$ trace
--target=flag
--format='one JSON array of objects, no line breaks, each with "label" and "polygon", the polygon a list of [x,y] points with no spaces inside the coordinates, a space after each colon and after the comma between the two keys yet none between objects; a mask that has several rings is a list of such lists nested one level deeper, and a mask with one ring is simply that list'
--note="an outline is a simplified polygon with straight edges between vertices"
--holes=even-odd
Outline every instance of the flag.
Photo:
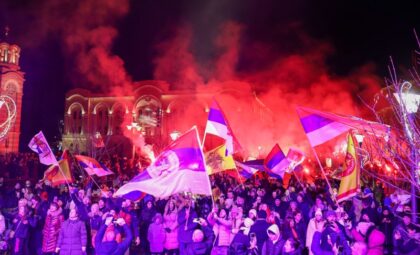
[{"label": "flag", "polygon": [[279,178],[279,177],[283,178],[285,172],[288,170],[290,163],[287,157],[286,157],[278,144],[276,144],[271,151],[267,156],[264,162],[264,165],[267,172],[271,177],[274,177]]},{"label": "flag", "polygon": [[221,109],[215,100],[214,100],[210,108],[208,116],[208,120],[206,125],[205,134],[205,138],[204,145],[205,143],[205,148],[211,150],[223,144],[224,144],[226,148],[225,155],[232,155],[234,151],[234,144],[235,140],[233,134],[227,121]]},{"label": "flag", "polygon": [[210,181],[206,171],[204,157],[201,149],[201,145],[198,136],[197,128],[195,127],[176,140],[157,157],[156,161],[151,164],[147,169],[135,177],[128,183],[122,186],[115,194],[115,196],[122,197],[129,199],[136,200],[141,196],[142,192],[161,198],[167,197],[180,192],[190,192],[194,194],[211,195]]},{"label": "flag", "polygon": [[322,144],[352,129],[362,130],[366,132],[385,137],[385,135],[389,134],[390,128],[389,126],[374,122],[367,121],[353,116],[340,115],[326,112],[318,111],[313,109],[302,107],[298,107],[297,110],[303,128],[312,147]]},{"label": "flag", "polygon": [[287,158],[290,163],[290,169],[293,170],[303,162],[305,158],[305,156],[303,152],[297,149],[291,148],[290,147],[287,156]]},{"label": "flag", "polygon": [[209,175],[228,170],[236,169],[235,161],[234,160],[232,156],[233,155],[225,155],[226,151],[226,147],[225,145],[221,145],[215,149],[207,152],[205,153],[206,165],[207,172]]},{"label": "flag", "polygon": [[97,161],[96,159],[85,156],[79,155],[75,155],[76,160],[77,160],[81,167],[85,169],[86,172],[90,175],[96,175],[100,177],[113,174],[114,173],[105,166]]},{"label": "flag", "polygon": [[71,173],[69,159],[67,150],[66,149],[63,153],[62,157],[58,162],[58,164],[52,165],[45,171],[44,176],[44,181],[47,180],[51,182],[52,186],[57,186],[63,184],[70,183],[74,182]]},{"label": "flag", "polygon": [[57,164],[57,160],[50,147],[42,131],[41,131],[33,137],[28,145],[31,150],[35,152],[39,155],[40,162],[45,165],[48,165]]},{"label": "flag", "polygon": [[347,151],[343,168],[342,176],[340,185],[337,196],[337,203],[348,199],[356,195],[359,187],[360,169],[360,164],[357,156],[355,144],[355,140],[350,133],[348,136],[348,142]]},{"label": "flag", "polygon": [[254,174],[258,172],[258,169],[248,165],[247,162],[243,162],[235,161],[236,166],[238,170],[238,172],[243,178],[247,179],[251,178]]}]

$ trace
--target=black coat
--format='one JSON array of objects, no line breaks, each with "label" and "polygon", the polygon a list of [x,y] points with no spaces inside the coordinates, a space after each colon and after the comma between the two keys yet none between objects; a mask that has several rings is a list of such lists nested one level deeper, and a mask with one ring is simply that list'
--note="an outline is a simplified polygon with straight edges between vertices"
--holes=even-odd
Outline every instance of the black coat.
[{"label": "black coat", "polygon": [[267,230],[270,226],[270,224],[264,219],[257,219],[253,225],[252,225],[249,233],[255,233],[257,238],[257,245],[259,250],[261,251],[262,248],[264,243],[268,238]]}]

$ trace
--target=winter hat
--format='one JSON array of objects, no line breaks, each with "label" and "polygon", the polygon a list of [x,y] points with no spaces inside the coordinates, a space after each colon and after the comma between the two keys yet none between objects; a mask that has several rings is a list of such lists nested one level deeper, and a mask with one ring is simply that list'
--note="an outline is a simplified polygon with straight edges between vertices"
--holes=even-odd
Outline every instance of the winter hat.
[{"label": "winter hat", "polygon": [[274,233],[277,237],[278,235],[279,237],[280,233],[278,226],[276,224],[272,224],[267,230],[267,234],[270,232]]},{"label": "winter hat", "polygon": [[257,211],[255,209],[251,209],[249,212],[249,214],[254,215],[254,217],[257,217]]},{"label": "winter hat", "polygon": [[319,208],[317,208],[315,212],[315,216],[318,215],[322,216],[323,214],[321,209]]},{"label": "winter hat", "polygon": [[245,225],[239,229],[242,229],[245,235],[248,235],[251,227],[254,223],[254,221],[253,220],[249,218],[245,218],[243,225]]}]

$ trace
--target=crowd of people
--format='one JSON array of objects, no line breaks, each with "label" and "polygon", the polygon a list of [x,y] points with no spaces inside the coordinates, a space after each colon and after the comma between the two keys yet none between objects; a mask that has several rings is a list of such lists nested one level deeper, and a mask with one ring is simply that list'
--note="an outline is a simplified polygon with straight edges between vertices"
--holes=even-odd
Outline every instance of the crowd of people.
[{"label": "crowd of people", "polygon": [[1,172],[3,176],[0,180],[0,249],[3,254],[72,254],[89,254],[106,255],[110,254],[223,255],[231,254],[246,255],[287,255],[304,254],[319,255],[352,254],[366,255],[385,254],[420,254],[420,242],[418,226],[412,222],[412,215],[418,213],[407,204],[401,203],[395,195],[385,194],[381,185],[373,181],[364,185],[358,195],[350,200],[337,204],[323,179],[311,184],[304,184],[291,180],[288,187],[284,187],[280,181],[258,173],[244,183],[229,175],[222,173],[210,176],[213,197],[206,197],[185,193],[161,199],[147,195],[137,202],[112,196],[116,189],[134,174],[133,167],[123,159],[113,158],[107,164],[114,170],[118,166],[118,174],[106,180],[87,181],[90,177],[85,176],[72,184],[53,187],[47,182],[18,179],[13,182],[6,182],[12,175],[4,162],[8,158],[8,162],[31,162],[37,159],[29,154],[23,157],[0,157]]}]

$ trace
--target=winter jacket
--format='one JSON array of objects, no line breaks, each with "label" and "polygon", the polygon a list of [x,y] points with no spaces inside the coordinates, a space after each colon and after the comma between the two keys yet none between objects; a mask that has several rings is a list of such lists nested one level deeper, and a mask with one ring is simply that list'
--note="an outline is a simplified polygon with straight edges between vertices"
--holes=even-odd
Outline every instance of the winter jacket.
[{"label": "winter jacket", "polygon": [[63,216],[61,213],[61,208],[55,212],[51,212],[47,215],[42,233],[43,238],[42,243],[42,252],[44,253],[48,253],[55,252],[55,248],[57,247],[57,242],[60,231],[61,226],[64,220]]},{"label": "winter jacket", "polygon": [[232,221],[224,219],[220,219],[220,218],[216,220],[211,213],[208,217],[208,222],[213,226],[213,230],[215,234],[216,238],[216,241],[215,246],[228,246],[230,245],[231,237],[230,238],[232,226]]},{"label": "winter jacket", "polygon": [[149,227],[148,232],[148,240],[150,244],[150,251],[153,253],[159,253],[163,252],[164,248],[165,238],[165,233],[164,226],[165,225],[161,224],[152,223]]},{"label": "winter jacket", "polygon": [[257,238],[257,242],[258,250],[261,251],[263,246],[264,242],[268,239],[267,230],[270,226],[270,224],[264,219],[257,219],[253,225],[252,225],[250,230],[249,233],[255,233]]},{"label": "winter jacket", "polygon": [[56,247],[60,248],[60,255],[83,255],[82,247],[86,247],[87,243],[87,235],[86,230],[85,223],[80,220],[70,220],[70,219],[63,222]]},{"label": "winter jacket", "polygon": [[385,240],[385,236],[382,232],[378,230],[373,226],[371,226],[368,230],[365,238],[355,229],[352,230],[352,234],[354,239],[357,241],[362,241],[366,243],[368,247],[367,246],[368,250],[367,255],[381,255],[385,252],[383,252],[383,247]]},{"label": "winter jacket", "polygon": [[1,237],[4,232],[6,228],[5,229],[6,224],[5,226],[5,220],[4,216],[0,214],[0,235]]},{"label": "winter jacket", "polygon": [[[307,225],[306,238],[306,247],[308,247],[309,253],[310,255],[313,253],[311,249],[312,244],[313,240],[313,237],[317,229],[317,225],[319,225],[320,224],[316,222],[315,218],[312,218],[309,222],[308,227]],[[319,238],[321,238],[321,234],[320,233],[318,234]]]},{"label": "winter jacket", "polygon": [[235,236],[230,245],[229,250],[229,254],[240,255],[247,255],[248,253],[248,248],[250,245],[250,240],[249,236],[246,235],[242,232],[244,231],[239,231]]},{"label": "winter jacket", "polygon": [[115,240],[110,242],[104,242],[102,241],[105,233],[107,229],[107,227],[104,223],[100,228],[96,236],[95,241],[95,251],[96,255],[123,255],[129,247],[133,238],[133,236],[130,229],[126,223],[123,227],[126,237],[121,243],[117,243]]},{"label": "winter jacket", "polygon": [[284,245],[285,241],[284,240],[280,238],[276,243],[273,243],[271,240],[267,239],[264,243],[261,252],[262,255],[281,255]]},{"label": "winter jacket", "polygon": [[214,239],[214,234],[211,228],[207,227],[203,227],[202,230],[204,234],[204,238],[202,242],[194,242],[188,243],[185,251],[183,255],[208,255],[210,254]]},{"label": "winter jacket", "polygon": [[197,218],[197,214],[193,208],[190,209],[190,213],[187,222],[186,213],[186,208],[182,208],[178,213],[178,225],[179,223],[178,232],[178,239],[180,243],[191,243],[192,241],[192,236],[193,232],[197,225],[197,223],[194,223],[192,219]]},{"label": "winter jacket", "polygon": [[317,231],[315,231],[313,235],[313,239],[312,240],[310,249],[313,255],[334,255],[334,252],[332,251],[324,250],[322,249],[320,244],[321,242],[321,233]]},{"label": "winter jacket", "polygon": [[416,238],[409,238],[405,240],[401,238],[398,240],[396,240],[396,245],[395,250],[397,253],[398,254],[411,255],[415,255],[420,254],[420,248],[419,243],[418,243]]},{"label": "winter jacket", "polygon": [[165,230],[165,241],[164,248],[169,250],[173,249],[177,249],[179,248],[178,235],[178,223],[177,219],[178,215],[177,212],[172,212],[172,213],[164,215],[164,224],[165,228],[169,229],[169,232]]}]

